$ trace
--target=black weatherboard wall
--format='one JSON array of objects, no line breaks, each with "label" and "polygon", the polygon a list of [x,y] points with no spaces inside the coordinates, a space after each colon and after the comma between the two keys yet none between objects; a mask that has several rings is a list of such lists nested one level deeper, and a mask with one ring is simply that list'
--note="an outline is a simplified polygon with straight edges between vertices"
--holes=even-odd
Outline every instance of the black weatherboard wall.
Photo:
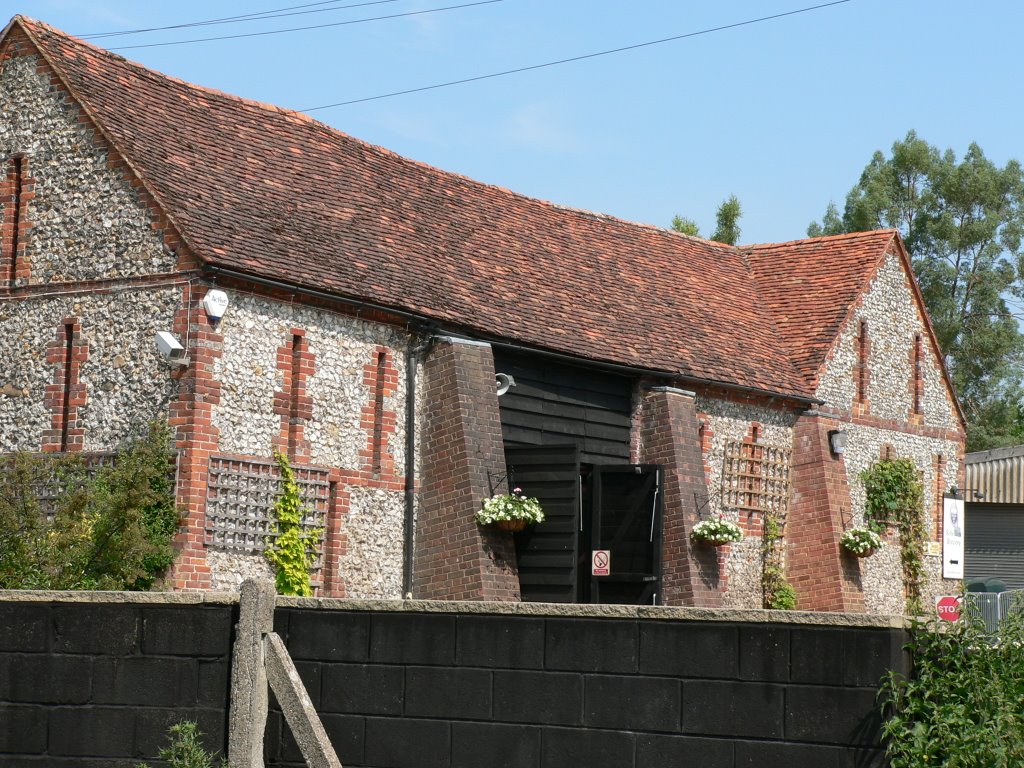
[{"label": "black weatherboard wall", "polygon": [[[579,616],[488,614],[520,608],[466,604],[466,612],[436,612],[429,604],[317,602],[292,600],[277,609],[275,627],[283,636],[345,768],[567,768],[646,768],[693,765],[703,768],[847,768],[885,765],[877,744],[876,685],[886,668],[903,668],[903,630],[880,626],[831,626],[783,622],[697,621],[684,609],[573,608]],[[198,719],[211,748],[225,749],[230,646],[238,607],[230,604],[138,604],[138,596],[105,595],[100,603],[0,597],[0,764],[3,768],[94,766],[133,768],[139,760],[153,761],[170,724],[182,718]],[[300,755],[280,715],[272,709],[266,737],[267,766],[300,766]]]},{"label": "black weatherboard wall", "polygon": [[633,379],[598,369],[564,364],[550,357],[525,355],[494,347],[495,371],[513,375],[517,384],[499,399],[504,446],[559,446],[575,443],[580,451],[580,460],[585,463],[621,463],[629,461]]}]

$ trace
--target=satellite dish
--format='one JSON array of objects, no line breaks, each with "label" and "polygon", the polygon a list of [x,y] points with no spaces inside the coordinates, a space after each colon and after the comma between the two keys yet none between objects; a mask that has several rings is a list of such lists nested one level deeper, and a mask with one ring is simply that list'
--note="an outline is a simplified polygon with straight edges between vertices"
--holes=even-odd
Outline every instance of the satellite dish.
[{"label": "satellite dish", "polygon": [[495,375],[498,396],[501,396],[508,392],[509,388],[516,386],[516,383],[514,379],[510,374],[499,373]]}]

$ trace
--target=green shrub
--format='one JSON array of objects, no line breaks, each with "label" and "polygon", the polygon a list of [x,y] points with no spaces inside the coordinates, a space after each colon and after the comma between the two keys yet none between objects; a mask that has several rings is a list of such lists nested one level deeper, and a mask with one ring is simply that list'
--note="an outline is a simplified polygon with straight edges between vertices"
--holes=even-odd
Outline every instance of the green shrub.
[{"label": "green shrub", "polygon": [[[171,744],[160,751],[159,757],[167,762],[168,768],[227,768],[228,764],[223,758],[215,764],[217,753],[207,752],[200,741],[202,734],[199,730],[197,723],[190,721],[183,721],[170,727],[168,735],[171,740]],[[150,768],[146,763],[140,763],[137,768]]]},{"label": "green shrub", "polygon": [[1003,620],[997,637],[987,636],[982,618],[966,608],[959,622],[939,625],[938,620],[914,623],[906,650],[912,655],[913,669],[910,678],[891,672],[884,678],[880,695],[884,722],[882,730],[892,768],[919,768],[923,766],[942,766],[946,768],[1018,768],[1024,764],[1024,615],[1018,612]]},{"label": "green shrub", "polygon": [[[173,482],[174,461],[167,424],[154,421],[147,433],[125,446],[112,464],[89,472],[81,457],[70,455],[54,456],[20,453],[8,458],[0,471],[0,589],[148,589],[175,559],[172,543],[179,521],[175,505]],[[56,489],[56,497],[48,510],[40,504],[39,494],[44,489]]]}]

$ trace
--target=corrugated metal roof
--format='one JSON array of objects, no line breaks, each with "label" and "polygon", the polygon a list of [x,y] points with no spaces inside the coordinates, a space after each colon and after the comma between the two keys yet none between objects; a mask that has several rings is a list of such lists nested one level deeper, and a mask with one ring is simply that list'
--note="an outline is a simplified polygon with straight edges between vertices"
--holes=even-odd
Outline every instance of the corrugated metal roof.
[{"label": "corrugated metal roof", "polygon": [[975,497],[969,500],[981,503],[1000,504],[1024,504],[1024,445],[970,453],[965,456],[966,488],[972,497],[976,491],[984,495],[981,499]]}]

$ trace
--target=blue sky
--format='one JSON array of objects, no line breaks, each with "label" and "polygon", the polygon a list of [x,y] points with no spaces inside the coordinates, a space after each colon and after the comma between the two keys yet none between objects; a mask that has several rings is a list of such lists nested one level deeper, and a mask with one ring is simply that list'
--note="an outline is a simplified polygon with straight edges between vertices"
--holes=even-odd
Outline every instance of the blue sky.
[{"label": "blue sky", "polygon": [[[705,235],[713,231],[716,206],[731,193],[739,197],[744,207],[742,243],[799,239],[832,198],[840,204],[875,149],[886,149],[911,128],[930,143],[962,153],[975,140],[997,164],[1022,155],[1019,38],[1024,25],[1024,4],[1005,1],[970,3],[935,0],[852,0],[834,7],[626,52],[490,80],[314,112],[314,116],[347,133],[423,162],[554,202],[666,227],[676,212],[696,219]],[[503,0],[475,7],[284,34],[181,45],[119,50],[121,54],[167,74],[257,100],[299,109],[500,71],[693,32],[815,5],[814,0]],[[5,6],[78,35],[189,22],[305,4],[308,0],[138,2],[133,0],[15,0]],[[471,0],[391,0],[373,5],[269,20],[93,40],[106,48],[335,22],[451,6]]]}]

